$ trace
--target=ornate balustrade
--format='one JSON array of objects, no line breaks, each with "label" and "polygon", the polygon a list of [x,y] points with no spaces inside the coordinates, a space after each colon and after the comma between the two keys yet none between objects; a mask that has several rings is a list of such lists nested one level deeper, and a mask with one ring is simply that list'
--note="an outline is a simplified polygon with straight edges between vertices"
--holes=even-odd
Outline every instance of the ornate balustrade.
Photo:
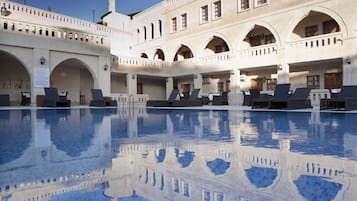
[{"label": "ornate balustrade", "polygon": [[287,58],[288,62],[296,62],[316,60],[335,58],[342,56],[342,33],[330,33],[332,34],[327,34],[310,37],[287,43]]}]

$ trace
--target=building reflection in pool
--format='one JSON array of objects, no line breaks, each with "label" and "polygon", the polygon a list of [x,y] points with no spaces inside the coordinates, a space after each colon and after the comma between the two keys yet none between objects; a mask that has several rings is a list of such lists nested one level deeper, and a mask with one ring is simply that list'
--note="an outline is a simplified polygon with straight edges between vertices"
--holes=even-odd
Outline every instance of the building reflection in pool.
[{"label": "building reflection in pool", "polygon": [[[355,182],[356,158],[356,127],[353,121],[357,114],[262,112],[190,110],[147,110],[142,108],[128,109],[124,108],[116,109],[28,110],[0,111],[1,146],[0,171],[0,193],[2,200],[32,200],[38,197],[44,200],[90,200],[95,198],[101,200],[181,200],[345,200],[353,200],[357,193]],[[23,121],[14,121],[19,118]]]}]

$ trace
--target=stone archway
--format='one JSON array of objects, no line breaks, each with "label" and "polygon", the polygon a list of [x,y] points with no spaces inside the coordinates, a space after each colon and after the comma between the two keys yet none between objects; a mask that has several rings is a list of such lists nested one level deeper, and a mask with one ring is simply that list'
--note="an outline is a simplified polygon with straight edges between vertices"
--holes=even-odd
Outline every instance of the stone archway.
[{"label": "stone archway", "polygon": [[94,88],[94,79],[92,73],[87,69],[89,69],[87,65],[81,61],[77,59],[71,58],[73,59],[68,59],[58,64],[54,69],[51,74],[50,81],[50,86],[57,88],[59,93],[65,91],[69,91],[68,98],[73,104],[77,104],[86,105],[90,103],[91,97],[91,89]]},{"label": "stone archway", "polygon": [[186,59],[195,57],[193,55],[193,53],[189,47],[185,45],[181,45],[177,51],[174,58],[174,61],[180,61]]},{"label": "stone archway", "polygon": [[30,95],[31,89],[31,78],[29,73],[27,69],[23,63],[17,58],[13,55],[9,53],[4,51],[0,51],[0,94],[8,94],[10,98],[10,105],[20,105],[21,101],[21,92],[28,92]]}]

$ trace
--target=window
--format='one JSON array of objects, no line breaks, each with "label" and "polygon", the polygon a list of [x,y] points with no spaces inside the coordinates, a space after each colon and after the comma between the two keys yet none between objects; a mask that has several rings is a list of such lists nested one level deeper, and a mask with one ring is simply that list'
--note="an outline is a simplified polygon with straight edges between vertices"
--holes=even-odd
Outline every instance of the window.
[{"label": "window", "polygon": [[250,7],[249,1],[251,0],[239,0],[238,3],[238,11],[244,11],[249,9]]},{"label": "window", "polygon": [[177,18],[175,17],[171,19],[171,32],[176,32],[177,30]]},{"label": "window", "polygon": [[314,26],[309,26],[305,27],[305,37],[310,37],[318,35],[318,25],[312,25]]},{"label": "window", "polygon": [[174,192],[179,193],[179,183],[178,179],[174,179]]},{"label": "window", "polygon": [[201,200],[206,201],[211,201],[211,195],[209,191],[203,190],[202,194],[203,193],[202,197],[204,198]]},{"label": "window", "polygon": [[160,19],[159,21],[159,31],[161,37],[162,35],[162,23]]},{"label": "window", "polygon": [[224,201],[224,194],[221,192],[215,192],[215,200],[218,201]]},{"label": "window", "polygon": [[147,38],[147,36],[146,27],[144,25],[144,40],[148,39]]},{"label": "window", "polygon": [[151,39],[154,39],[154,25],[155,24],[151,23]]},{"label": "window", "polygon": [[307,87],[313,89],[319,89],[320,87],[320,76],[318,75],[309,75],[311,76],[307,76]]},{"label": "window", "polygon": [[187,14],[185,13],[186,14],[182,14],[181,17],[181,29],[183,30],[187,29]]},{"label": "window", "polygon": [[220,0],[213,3],[214,9],[214,18],[216,19],[221,17],[222,16],[221,7],[221,1]]},{"label": "window", "polygon": [[255,0],[255,6],[258,7],[264,5],[268,3],[268,0]]},{"label": "window", "polygon": [[189,184],[187,182],[183,182],[183,195],[186,197],[190,197],[189,188]]},{"label": "window", "polygon": [[209,22],[208,21],[208,6],[206,5],[202,7],[201,8],[201,23]]}]

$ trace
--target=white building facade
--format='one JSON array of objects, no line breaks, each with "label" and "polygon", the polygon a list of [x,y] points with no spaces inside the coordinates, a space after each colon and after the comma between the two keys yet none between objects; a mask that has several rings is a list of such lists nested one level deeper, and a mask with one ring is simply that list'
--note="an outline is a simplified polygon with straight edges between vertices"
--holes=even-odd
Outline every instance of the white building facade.
[{"label": "white building facade", "polygon": [[[228,91],[231,105],[239,105],[242,101],[241,91],[253,88],[258,88],[267,93],[274,90],[276,83],[291,83],[291,90],[301,87],[310,87],[318,92],[324,89],[339,88],[344,85],[355,85],[357,81],[353,79],[357,72],[356,59],[356,18],[353,13],[357,2],[346,0],[206,0],[165,0],[141,12],[128,16],[115,12],[115,0],[109,0],[109,12],[102,17],[102,25],[89,22],[7,1],[0,1],[1,5],[11,14],[4,12],[1,16],[1,35],[0,39],[1,55],[1,67],[8,63],[14,66],[19,66],[15,73],[14,69],[2,69],[2,82],[1,93],[9,93],[12,105],[19,102],[19,92],[24,90],[13,87],[18,83],[26,83],[32,94],[32,103],[36,103],[36,96],[43,93],[43,87],[36,85],[35,69],[42,68],[48,69],[49,85],[57,87],[61,90],[69,90],[70,99],[81,104],[88,104],[90,97],[89,88],[102,88],[105,95],[115,97],[120,103],[137,102],[145,103],[149,99],[166,99],[173,88],[178,88],[183,93],[199,87],[201,96]],[[48,63],[41,64],[42,56]]]}]

